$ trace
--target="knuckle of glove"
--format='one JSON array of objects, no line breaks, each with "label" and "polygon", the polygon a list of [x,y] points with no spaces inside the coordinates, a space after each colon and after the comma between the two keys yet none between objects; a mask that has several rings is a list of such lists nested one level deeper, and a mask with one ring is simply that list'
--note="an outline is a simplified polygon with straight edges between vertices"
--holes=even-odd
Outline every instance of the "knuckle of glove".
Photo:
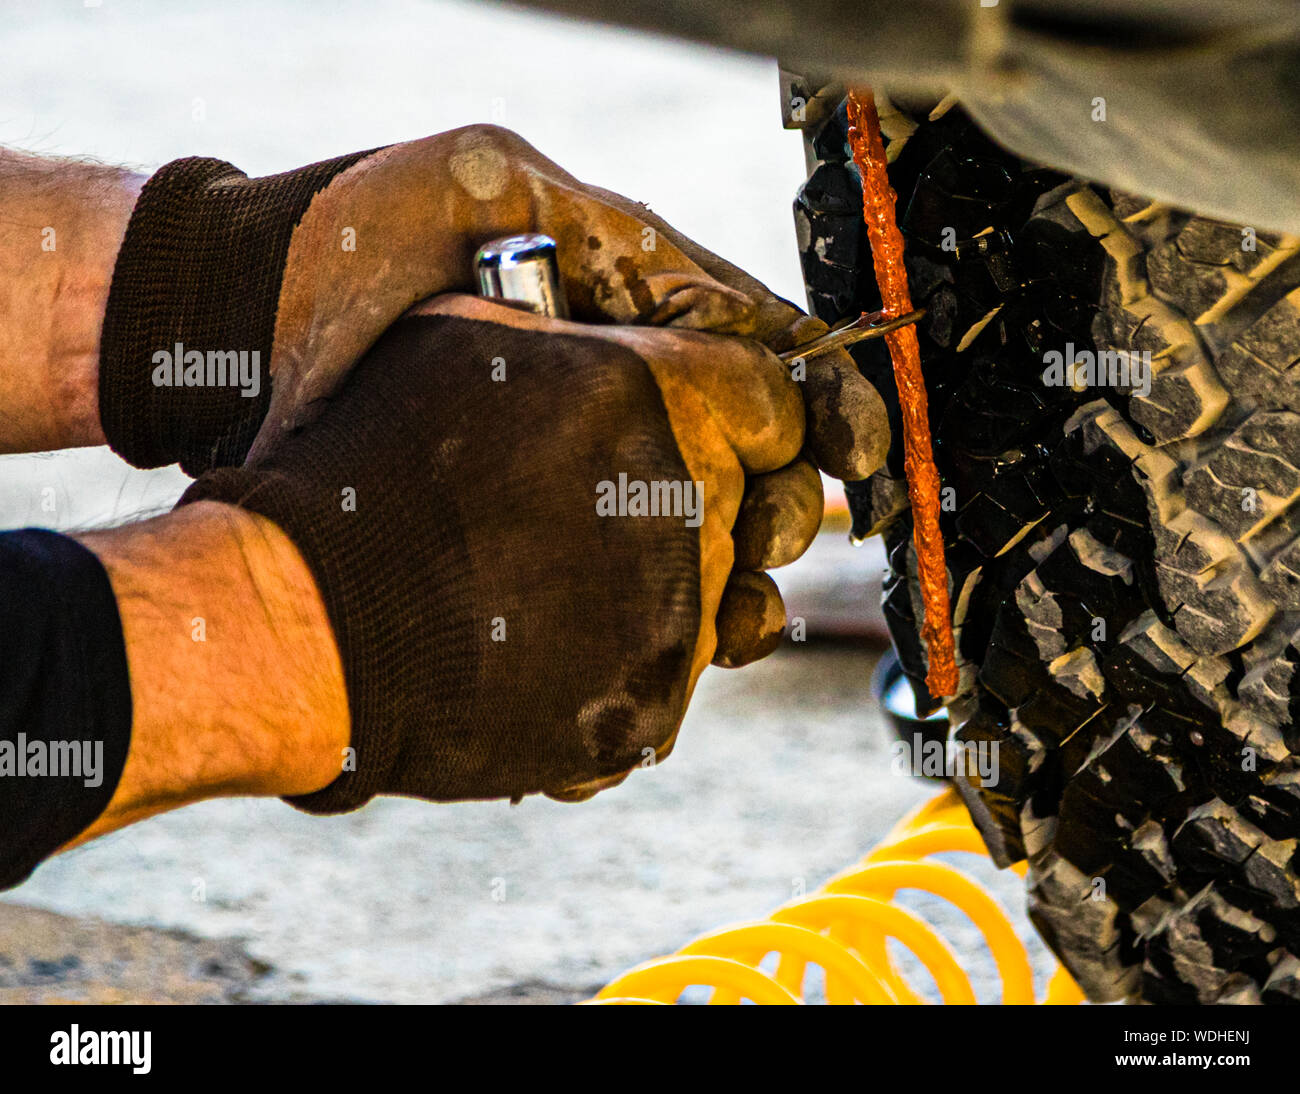
[{"label": "knuckle of glove", "polygon": [[702,335],[710,341],[698,347],[694,355],[700,363],[690,371],[692,384],[700,391],[723,434],[748,472],[763,473],[777,470],[796,458],[802,448],[805,434],[805,408],[799,387],[790,377],[782,361],[757,341]]}]

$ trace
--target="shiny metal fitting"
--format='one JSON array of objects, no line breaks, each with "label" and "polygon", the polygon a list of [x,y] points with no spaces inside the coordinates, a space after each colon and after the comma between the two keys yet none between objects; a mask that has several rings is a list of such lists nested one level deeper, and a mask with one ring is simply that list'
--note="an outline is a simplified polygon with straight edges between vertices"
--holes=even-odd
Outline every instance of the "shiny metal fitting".
[{"label": "shiny metal fitting", "polygon": [[556,243],[551,237],[540,233],[525,233],[491,241],[483,245],[476,254],[474,265],[480,295],[523,307],[542,315],[564,319],[568,319],[568,307],[559,274]]}]

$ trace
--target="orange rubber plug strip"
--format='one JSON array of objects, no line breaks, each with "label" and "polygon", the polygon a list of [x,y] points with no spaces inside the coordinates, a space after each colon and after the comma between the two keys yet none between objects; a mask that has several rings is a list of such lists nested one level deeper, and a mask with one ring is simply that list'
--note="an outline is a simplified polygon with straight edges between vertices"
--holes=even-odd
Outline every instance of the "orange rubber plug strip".
[{"label": "orange rubber plug strip", "polygon": [[[928,654],[927,689],[935,698],[955,695],[958,682],[943,540],[939,522],[941,481],[933,458],[928,419],[928,405],[915,326],[909,324],[885,334],[901,406],[905,457],[904,468],[912,511],[919,582],[924,609],[922,636]],[[896,196],[889,183],[886,158],[876,106],[870,89],[850,90],[848,100],[849,143],[862,179],[864,216],[885,318],[896,318],[913,312],[904,260],[904,242],[895,217]]]}]

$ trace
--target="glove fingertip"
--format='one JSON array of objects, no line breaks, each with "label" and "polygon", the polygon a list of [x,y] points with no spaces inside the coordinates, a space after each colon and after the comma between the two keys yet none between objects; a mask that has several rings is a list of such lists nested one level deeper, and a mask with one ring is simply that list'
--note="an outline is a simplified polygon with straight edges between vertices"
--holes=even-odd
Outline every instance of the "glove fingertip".
[{"label": "glove fingertip", "polygon": [[785,629],[786,618],[785,607],[775,582],[765,573],[738,572],[732,574],[723,593],[716,618],[717,644],[712,661],[714,665],[727,668],[741,667],[766,657],[777,648]]},{"label": "glove fingertip", "polygon": [[835,360],[839,354],[808,361],[805,388],[807,415],[807,443],[819,467],[829,475],[842,481],[860,481],[867,478],[883,465],[890,449],[891,434],[887,410],[879,392],[857,369],[849,357],[846,364]]},{"label": "glove fingertip", "polygon": [[744,498],[733,529],[736,568],[746,571],[763,571],[787,565],[801,556],[811,544],[821,524],[824,502],[821,476],[809,460],[801,458],[774,472],[753,477],[748,481]]}]

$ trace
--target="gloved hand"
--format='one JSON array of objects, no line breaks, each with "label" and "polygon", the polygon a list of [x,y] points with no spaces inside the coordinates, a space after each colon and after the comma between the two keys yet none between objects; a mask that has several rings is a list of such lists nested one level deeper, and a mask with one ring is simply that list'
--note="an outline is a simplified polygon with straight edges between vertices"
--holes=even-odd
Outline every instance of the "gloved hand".
[{"label": "gloved hand", "polygon": [[804,414],[798,388],[776,356],[752,340],[667,328],[586,325],[549,319],[473,297],[448,295],[426,302],[387,331],[307,425],[272,434],[245,468],[209,471],[188,490],[180,504],[206,499],[232,503],[268,517],[284,530],[310,566],[329,616],[344,670],[357,763],[322,791],[290,800],[310,812],[342,812],[382,792],[440,800],[521,796],[540,791],[565,800],[586,797],[671,748],[697,678],[718,652],[715,622],[754,600],[779,614],[741,610],[751,648],[733,652],[737,660],[771,651],[785,622],[778,602],[765,599],[766,569],[800,555],[816,533],[821,514],[820,477],[801,456]]},{"label": "gloved hand", "polygon": [[[645,324],[751,335],[779,353],[827,329],[746,275],[673,231],[642,205],[577,181],[511,132],[493,126],[473,126],[260,179],[249,179],[226,162],[187,158],[166,165],[143,187],[117,260],[102,332],[99,395],[103,431],[114,449],[138,467],[178,462],[190,473],[243,462],[265,418],[275,427],[263,437],[304,424],[390,324],[416,301],[448,290],[471,290],[473,252],[491,238],[535,229],[557,239],[562,276],[574,319],[590,323]],[[863,479],[878,467],[890,442],[884,405],[844,351],[808,361],[804,392],[809,418],[808,448],[824,471],[845,479]],[[174,378],[178,345],[182,356],[245,353],[245,375],[257,353],[258,383],[195,387],[158,385],[157,378]]]}]

